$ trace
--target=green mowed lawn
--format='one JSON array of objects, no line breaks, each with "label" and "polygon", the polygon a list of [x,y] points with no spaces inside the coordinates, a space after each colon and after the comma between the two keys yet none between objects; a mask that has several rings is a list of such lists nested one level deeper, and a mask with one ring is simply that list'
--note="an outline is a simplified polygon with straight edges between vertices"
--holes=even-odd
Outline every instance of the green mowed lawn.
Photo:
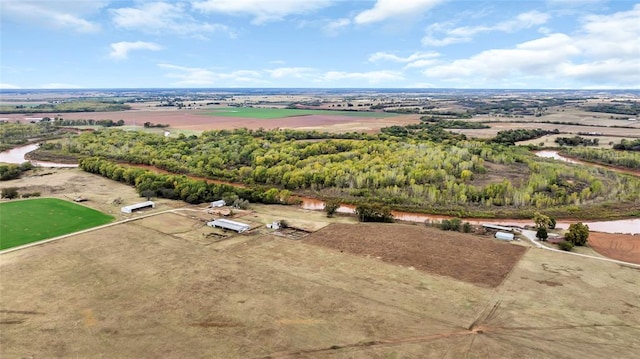
[{"label": "green mowed lawn", "polygon": [[0,249],[5,249],[82,230],[111,222],[114,218],[96,210],[63,200],[50,198],[41,198],[0,203]]},{"label": "green mowed lawn", "polygon": [[227,108],[212,109],[206,113],[209,115],[216,116],[263,119],[272,119],[296,116],[315,115],[323,115],[346,116],[356,117],[377,118],[381,118],[395,116],[396,114],[377,112],[349,111],[316,110],[294,109],[251,108],[246,107],[231,107]]}]

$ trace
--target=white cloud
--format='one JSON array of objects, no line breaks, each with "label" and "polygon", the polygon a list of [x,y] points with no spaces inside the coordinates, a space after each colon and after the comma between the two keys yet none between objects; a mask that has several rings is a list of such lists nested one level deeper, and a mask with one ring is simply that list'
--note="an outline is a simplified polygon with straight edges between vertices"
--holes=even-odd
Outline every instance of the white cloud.
[{"label": "white cloud", "polygon": [[624,12],[620,12],[609,15],[593,15],[585,17],[582,29],[582,33],[576,37],[577,45],[581,47],[585,53],[598,59],[605,59],[613,57],[640,60],[640,4],[636,4],[632,10]]},{"label": "white cloud", "polygon": [[21,87],[16,85],[5,83],[0,83],[0,89],[20,89]]},{"label": "white cloud", "polygon": [[440,54],[436,52],[416,52],[412,54],[407,57],[401,57],[394,54],[389,53],[385,52],[377,52],[371,55],[370,55],[368,60],[369,62],[388,61],[403,63],[407,63],[414,62],[419,60],[430,59],[440,56]]},{"label": "white cloud", "polygon": [[130,30],[135,29],[150,33],[168,33],[182,35],[193,35],[200,36],[204,33],[219,32],[223,32],[229,34],[229,36],[234,37],[234,33],[225,25],[202,22],[197,21],[191,16],[187,12],[184,5],[179,3],[175,4],[160,2],[154,3],[143,3],[137,8],[132,7],[115,9],[111,10],[114,23],[117,27]]},{"label": "white cloud", "polygon": [[3,19],[14,21],[28,22],[33,25],[42,25],[50,27],[71,29],[75,31],[84,33],[95,32],[101,30],[99,24],[86,20],[84,16],[90,16],[97,12],[102,8],[108,4],[104,1],[88,1],[84,2],[76,1],[52,1],[23,0],[19,1],[0,1],[0,13]]},{"label": "white cloud", "polygon": [[386,70],[382,70],[380,71],[358,72],[347,72],[333,71],[327,72],[323,75],[322,80],[331,82],[336,81],[343,81],[350,80],[365,81],[370,84],[378,84],[383,82],[404,80],[404,77],[401,72]]},{"label": "white cloud", "polygon": [[335,36],[343,29],[347,27],[351,24],[351,20],[347,18],[341,18],[330,22],[326,25],[324,26],[323,30],[327,35],[331,36]]},{"label": "white cloud", "polygon": [[441,62],[425,69],[423,73],[429,78],[442,80],[456,84],[473,86],[479,84],[492,86],[509,84],[521,87],[539,86],[546,83],[555,87],[614,88],[640,88],[640,41],[640,3],[630,10],[607,15],[590,15],[583,18],[581,26],[575,34],[569,35],[560,33],[550,34],[538,39],[519,44],[512,48],[486,50],[465,59],[459,59],[445,63]]},{"label": "white cloud", "polygon": [[265,0],[207,0],[194,2],[192,6],[196,9],[205,12],[213,12],[234,15],[249,15],[254,17],[253,24],[262,24],[271,21],[279,21],[290,15],[310,13],[330,5],[331,0],[279,0],[275,1]]},{"label": "white cloud", "polygon": [[282,67],[280,68],[265,70],[265,71],[270,74],[272,78],[279,79],[287,77],[293,77],[301,79],[302,78],[308,78],[313,75],[316,70],[312,68],[304,67]]},{"label": "white cloud", "polygon": [[431,66],[439,63],[439,60],[433,59],[429,60],[417,60],[407,64],[404,68],[405,70],[413,68],[422,68]]},{"label": "white cloud", "polygon": [[43,84],[39,86],[39,88],[44,89],[76,89],[83,88],[83,86],[78,85],[74,84],[62,83],[46,83],[48,84]]},{"label": "white cloud", "polygon": [[361,12],[355,16],[354,21],[357,24],[366,24],[383,21],[388,19],[397,17],[410,16],[423,13],[444,1],[445,0],[377,0],[373,8]]},{"label": "white cloud", "polygon": [[169,71],[165,76],[175,79],[174,85],[186,87],[196,86],[219,86],[223,87],[227,86],[232,87],[243,85],[248,86],[253,86],[266,82],[262,80],[260,72],[251,70],[240,70],[227,73],[217,72],[210,69],[179,66],[170,64],[158,64],[158,67]]},{"label": "white cloud", "polygon": [[544,76],[555,73],[557,66],[568,60],[572,56],[577,55],[581,52],[573,43],[572,39],[568,36],[563,34],[553,34],[543,38],[519,44],[514,49],[495,49],[484,51],[467,59],[461,59],[445,64],[437,65],[424,71],[425,75],[432,78],[453,79],[469,77],[473,76],[487,80],[493,80],[500,79],[515,75],[529,75]]},{"label": "white cloud", "polygon": [[155,43],[139,41],[135,42],[126,42],[122,42],[112,43],[110,46],[112,50],[109,56],[115,59],[119,60],[127,58],[130,51],[139,50],[144,50],[157,51],[162,50],[162,46]]},{"label": "white cloud", "polygon": [[[544,24],[549,20],[550,15],[534,10],[517,15],[514,19],[503,21],[491,26],[468,26],[451,28],[451,23],[437,23],[430,25],[427,29],[427,34],[422,40],[423,45],[428,46],[445,46],[456,43],[468,42],[472,40],[474,36],[480,33],[497,31],[502,32],[514,32],[520,30],[525,29]],[[444,36],[439,38],[435,35],[438,33],[444,33]]]}]

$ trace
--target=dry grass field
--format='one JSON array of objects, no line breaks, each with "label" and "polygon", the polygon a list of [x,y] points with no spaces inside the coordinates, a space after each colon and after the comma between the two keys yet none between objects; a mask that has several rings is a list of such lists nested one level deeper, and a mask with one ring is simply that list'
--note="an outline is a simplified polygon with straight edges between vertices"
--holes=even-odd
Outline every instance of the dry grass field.
[{"label": "dry grass field", "polygon": [[[547,358],[569,357],[600,358],[604,357],[631,358],[640,350],[639,272],[631,268],[531,249],[525,254],[501,286],[491,289],[403,266],[267,234],[230,235],[227,239],[209,244],[185,234],[201,225],[186,212],[163,214],[152,222],[148,218],[0,256],[2,304],[0,310],[1,357],[102,357],[173,358],[196,357],[241,358],[387,358],[416,357],[475,358],[500,357]],[[372,227],[351,225],[352,230],[371,234]],[[494,267],[495,262],[485,262],[485,270]],[[377,225],[401,229],[407,225]]]},{"label": "dry grass field", "polygon": [[[156,211],[173,208],[178,210],[0,255],[0,358],[93,358],[110,357],[133,358],[462,358],[512,357],[527,358],[635,358],[640,349],[640,271],[629,267],[530,248],[518,261],[524,247],[402,224],[354,224],[353,217],[326,218],[323,213],[282,206],[253,206],[253,211],[237,212],[235,218],[255,227],[251,232],[240,235],[206,227],[203,222],[211,218],[202,207],[162,203]],[[1,184],[40,189],[50,195],[66,197],[81,194],[91,199],[87,204],[106,211],[120,210],[109,202],[116,195],[128,200],[139,200],[132,188],[72,169],[59,169],[50,174]],[[263,224],[285,218],[297,227],[316,232],[300,240],[274,235]],[[329,244],[310,244],[325,240],[364,249],[359,239],[373,236],[376,243],[369,252],[329,248]],[[484,273],[491,278],[495,270],[504,281],[493,288],[455,273]],[[447,253],[444,261],[433,253]]]}]

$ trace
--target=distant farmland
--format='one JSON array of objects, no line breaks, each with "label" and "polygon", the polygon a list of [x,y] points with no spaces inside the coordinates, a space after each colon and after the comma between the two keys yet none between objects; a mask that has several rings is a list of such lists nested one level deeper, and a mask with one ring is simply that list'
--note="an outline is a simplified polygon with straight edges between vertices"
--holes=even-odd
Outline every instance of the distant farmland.
[{"label": "distant farmland", "polygon": [[240,107],[230,107],[226,108],[214,109],[207,112],[208,115],[217,116],[262,119],[273,119],[298,116],[319,115],[324,115],[347,116],[358,117],[381,118],[395,116],[396,114],[381,112],[346,111],[320,110],[292,109],[262,108]]},{"label": "distant farmland", "polygon": [[43,198],[3,203],[0,204],[0,216],[2,220],[0,224],[0,250],[70,233],[108,223],[112,221],[113,217],[93,209],[59,199]]}]

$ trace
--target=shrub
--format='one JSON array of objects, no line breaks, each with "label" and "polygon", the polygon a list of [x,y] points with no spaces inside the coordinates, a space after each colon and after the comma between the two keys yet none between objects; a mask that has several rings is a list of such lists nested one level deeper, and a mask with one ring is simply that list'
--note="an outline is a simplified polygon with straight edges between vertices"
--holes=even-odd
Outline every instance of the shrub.
[{"label": "shrub", "polygon": [[337,210],[340,206],[340,202],[338,200],[332,199],[325,202],[324,210],[329,218],[333,217]]},{"label": "shrub", "polygon": [[3,188],[1,192],[1,198],[14,199],[18,197],[19,196],[18,189],[19,188],[13,187],[6,187],[8,188]]},{"label": "shrub", "polygon": [[548,233],[546,228],[544,227],[539,227],[536,233],[536,237],[540,240],[542,241],[546,241],[548,237]]},{"label": "shrub", "polygon": [[576,246],[584,246],[587,242],[589,235],[589,227],[581,222],[569,225],[569,231],[565,235],[565,240],[570,242]]},{"label": "shrub", "polygon": [[451,224],[449,220],[445,219],[441,220],[440,229],[445,230],[451,230]]},{"label": "shrub", "polygon": [[462,226],[462,232],[466,233],[470,233],[472,231],[472,227],[470,223],[469,222],[465,222]]},{"label": "shrub", "polygon": [[361,204],[356,207],[355,212],[360,222],[385,222],[389,223],[393,222],[393,217],[389,208],[385,206],[381,206],[377,204]]},{"label": "shrub", "polygon": [[562,241],[558,243],[559,250],[560,249],[564,251],[570,251],[572,250],[574,246],[573,243],[572,243],[568,241]]}]

